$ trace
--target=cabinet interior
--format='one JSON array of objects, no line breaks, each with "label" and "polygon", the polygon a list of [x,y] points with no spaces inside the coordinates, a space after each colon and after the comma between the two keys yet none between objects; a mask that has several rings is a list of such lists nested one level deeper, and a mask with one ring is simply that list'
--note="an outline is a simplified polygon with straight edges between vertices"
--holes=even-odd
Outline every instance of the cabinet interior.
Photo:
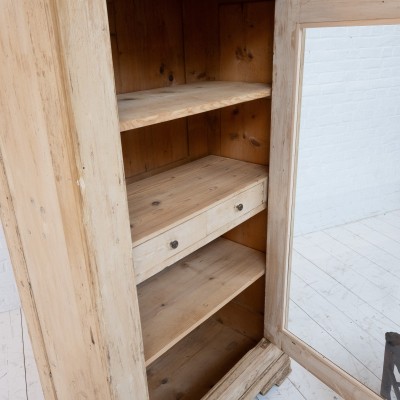
[{"label": "cabinet interior", "polygon": [[[274,15],[274,1],[178,0],[107,0],[115,81],[120,113],[121,139],[129,202],[129,188],[149,186],[149,178],[172,171],[172,176],[178,168],[209,156],[226,158],[263,166],[266,174],[269,160],[269,151]],[[266,206],[232,228],[228,224],[225,232],[219,232],[219,239],[198,246],[187,254],[140,280],[138,289],[150,399],[199,399],[250,349],[263,337],[263,313],[265,297]],[[221,263],[221,243],[229,247],[227,255],[234,275],[229,273],[230,265]],[[247,266],[236,259],[246,253],[249,260],[258,259],[245,270]],[[135,243],[135,226],[139,219],[131,212],[132,239]],[[208,260],[213,252],[216,262]],[[235,280],[230,289],[225,287]],[[177,204],[178,211],[184,206]]]}]

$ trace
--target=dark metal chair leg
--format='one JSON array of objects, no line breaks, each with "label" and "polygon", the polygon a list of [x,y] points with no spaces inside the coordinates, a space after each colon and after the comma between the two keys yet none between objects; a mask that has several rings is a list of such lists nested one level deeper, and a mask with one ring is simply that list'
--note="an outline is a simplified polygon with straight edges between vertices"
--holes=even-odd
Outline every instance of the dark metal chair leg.
[{"label": "dark metal chair leg", "polygon": [[385,399],[391,400],[391,391],[393,387],[393,389],[397,400],[400,400],[400,383],[396,381],[394,371],[395,365],[400,373],[400,334],[392,332],[387,332],[385,335],[386,342],[385,349],[382,378],[380,395]]}]

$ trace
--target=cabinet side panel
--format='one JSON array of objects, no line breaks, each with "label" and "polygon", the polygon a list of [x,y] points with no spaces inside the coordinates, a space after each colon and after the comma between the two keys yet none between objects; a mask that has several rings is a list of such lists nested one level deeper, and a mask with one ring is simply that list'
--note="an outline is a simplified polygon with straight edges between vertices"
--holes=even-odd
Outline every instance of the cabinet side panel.
[{"label": "cabinet side panel", "polygon": [[[133,392],[145,399],[147,395],[135,285],[132,263],[128,218],[114,90],[111,74],[111,61],[105,5],[102,1],[76,4],[46,0],[14,2],[2,1],[0,8],[0,57],[3,62],[0,72],[0,104],[2,111],[0,118],[0,149],[2,166],[9,193],[0,197],[3,222],[21,295],[46,397],[62,399],[81,398],[126,399]],[[55,391],[51,389],[49,379],[53,381]]]},{"label": "cabinet side panel", "polygon": [[[11,226],[7,224],[7,216],[3,216],[6,237],[11,249],[21,246],[23,259],[14,251],[10,252],[22,299],[24,299],[23,280],[30,283],[32,300],[38,314],[26,310],[26,316],[33,343],[33,349],[39,360],[48,358],[50,367],[50,373],[59,399],[66,398],[69,390],[72,396],[82,393],[90,396],[97,392],[104,393],[106,399],[110,394],[107,385],[107,374],[98,349],[90,344],[90,329],[97,343],[99,335],[92,299],[86,294],[91,292],[85,269],[85,257],[82,253],[80,217],[74,208],[76,201],[76,190],[72,185],[74,178],[68,161],[68,121],[63,111],[67,108],[62,92],[60,66],[57,57],[55,38],[56,30],[52,22],[49,2],[42,0],[33,5],[26,1],[19,3],[2,1],[0,15],[2,67],[0,77],[1,126],[0,146],[3,165],[13,205],[13,210],[19,233],[20,244],[13,242],[16,238]],[[71,225],[64,226],[64,219],[68,212]],[[46,391],[46,380],[40,367],[41,378]],[[63,206],[59,201],[59,195],[65,202]],[[57,159],[53,160],[53,154],[57,152]],[[68,253],[74,247],[75,253]],[[3,211],[8,209],[2,204]]]},{"label": "cabinet side panel", "polygon": [[[147,399],[147,388],[135,277],[133,268],[126,187],[124,180],[123,162],[113,75],[111,49],[106,4],[103,0],[87,2],[66,2],[57,0],[54,17],[58,26],[58,48],[62,65],[62,73],[70,127],[68,138],[70,142],[69,162],[73,178],[71,183],[77,186],[76,201],[80,219],[77,225],[82,229],[82,241],[85,248],[85,264],[99,335],[98,340],[89,332],[92,348],[97,348],[107,375],[106,384],[112,399],[127,399],[134,393],[140,398]],[[70,222],[65,217],[65,224]]]}]

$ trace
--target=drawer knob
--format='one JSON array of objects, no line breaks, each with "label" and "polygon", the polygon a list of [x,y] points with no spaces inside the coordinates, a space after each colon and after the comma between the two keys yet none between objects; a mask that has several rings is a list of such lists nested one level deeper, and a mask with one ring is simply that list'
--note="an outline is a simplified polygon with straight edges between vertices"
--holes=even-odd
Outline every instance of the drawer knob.
[{"label": "drawer knob", "polygon": [[178,247],[179,243],[177,240],[173,240],[175,241],[170,242],[170,246],[172,249],[176,249]]},{"label": "drawer knob", "polygon": [[238,204],[236,207],[236,208],[238,211],[242,211],[243,209],[243,204]]}]

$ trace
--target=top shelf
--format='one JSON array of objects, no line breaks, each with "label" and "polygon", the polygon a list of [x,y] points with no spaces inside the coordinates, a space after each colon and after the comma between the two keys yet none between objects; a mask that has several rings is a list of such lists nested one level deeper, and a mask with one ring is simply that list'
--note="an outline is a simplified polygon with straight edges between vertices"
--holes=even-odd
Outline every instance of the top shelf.
[{"label": "top shelf", "polygon": [[230,82],[216,81],[180,85],[122,94],[117,96],[120,125],[121,132],[154,124],[168,121],[252,100],[269,97],[271,96],[271,86],[266,84],[260,83]]}]

